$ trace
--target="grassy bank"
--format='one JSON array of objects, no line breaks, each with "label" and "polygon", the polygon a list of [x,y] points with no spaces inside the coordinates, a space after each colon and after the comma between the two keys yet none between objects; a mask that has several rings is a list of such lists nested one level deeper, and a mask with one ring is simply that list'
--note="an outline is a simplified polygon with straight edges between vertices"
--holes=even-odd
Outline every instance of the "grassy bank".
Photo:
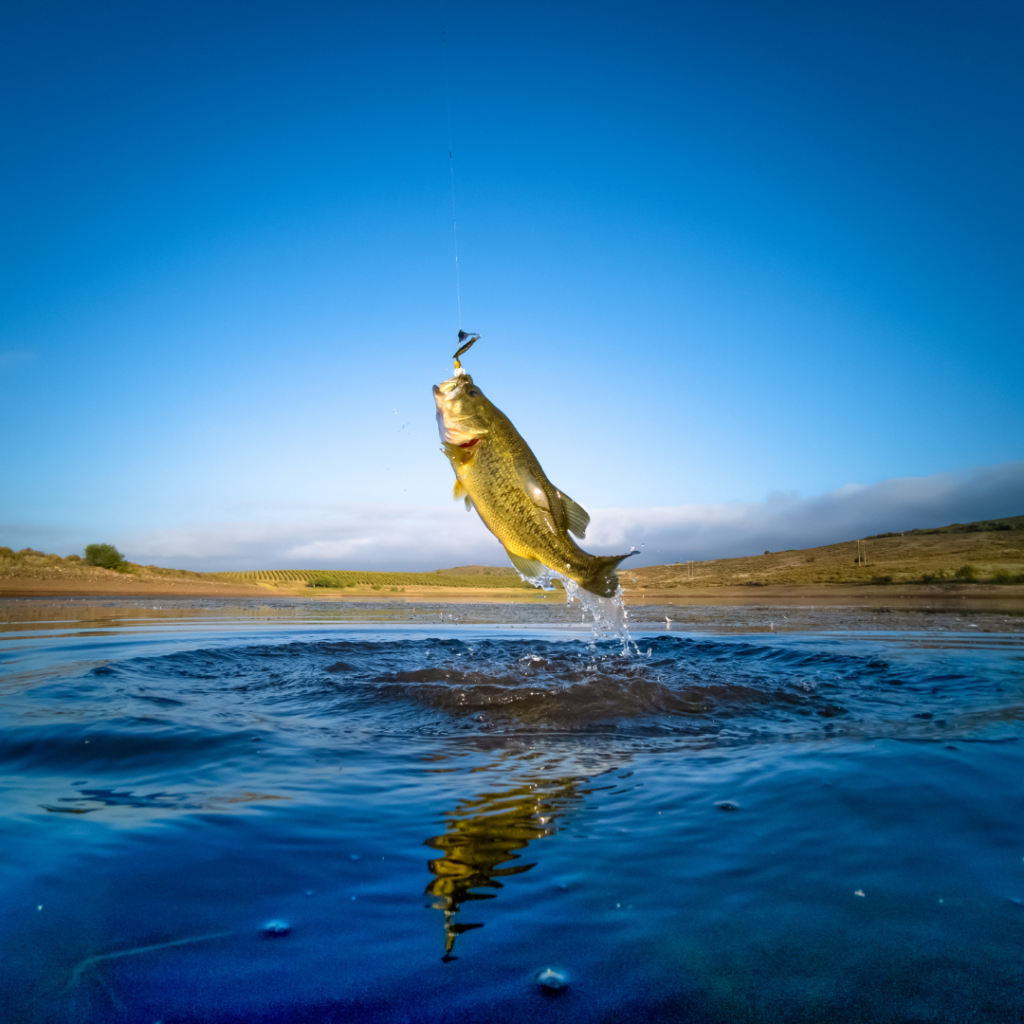
[{"label": "grassy bank", "polygon": [[1024,583],[1024,516],[879,535],[814,548],[769,552],[757,556],[678,563],[622,572],[624,588],[679,589],[748,586],[873,585],[954,583],[959,585]]},{"label": "grassy bank", "polygon": [[491,573],[477,572],[472,574],[454,575],[443,572],[426,573],[331,570],[266,570],[204,574],[208,578],[215,578],[229,582],[252,583],[268,583],[274,585],[328,589],[347,589],[368,588],[375,591],[402,592],[406,587],[506,589],[533,589],[512,571],[507,573],[495,568]]},{"label": "grassy bank", "polygon": [[87,564],[79,555],[74,554],[64,557],[28,548],[15,551],[8,547],[0,547],[0,579],[13,577],[46,579],[55,578],[82,580],[109,579],[112,575],[130,577],[201,581],[207,575],[187,570],[170,569],[153,565],[143,565],[122,561],[113,570]]}]

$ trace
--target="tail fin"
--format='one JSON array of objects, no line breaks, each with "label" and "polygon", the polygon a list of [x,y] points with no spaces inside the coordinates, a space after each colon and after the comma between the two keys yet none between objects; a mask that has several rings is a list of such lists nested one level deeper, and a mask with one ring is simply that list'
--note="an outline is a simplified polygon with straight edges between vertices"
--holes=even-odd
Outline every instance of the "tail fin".
[{"label": "tail fin", "polygon": [[637,551],[632,551],[626,554],[618,556],[593,556],[593,570],[586,579],[580,581],[581,586],[588,591],[602,597],[612,597],[620,587],[616,570],[617,566],[625,559],[641,552]]}]

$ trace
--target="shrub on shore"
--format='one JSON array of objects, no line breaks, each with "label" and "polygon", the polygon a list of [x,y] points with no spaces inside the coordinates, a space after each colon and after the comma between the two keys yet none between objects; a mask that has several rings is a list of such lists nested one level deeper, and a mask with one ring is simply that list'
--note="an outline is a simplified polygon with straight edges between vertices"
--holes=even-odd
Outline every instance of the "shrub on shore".
[{"label": "shrub on shore", "polygon": [[308,581],[306,586],[310,587],[334,588],[341,589],[357,586],[354,581],[344,580],[338,577],[326,574],[318,574],[313,576]]},{"label": "shrub on shore", "polygon": [[124,556],[111,544],[90,544],[85,547],[85,562],[90,565],[114,570],[120,564],[125,562]]},{"label": "shrub on shore", "polygon": [[1017,584],[1024,583],[1024,574],[1012,574],[1005,570],[1000,570],[995,572],[990,582],[997,584]]}]

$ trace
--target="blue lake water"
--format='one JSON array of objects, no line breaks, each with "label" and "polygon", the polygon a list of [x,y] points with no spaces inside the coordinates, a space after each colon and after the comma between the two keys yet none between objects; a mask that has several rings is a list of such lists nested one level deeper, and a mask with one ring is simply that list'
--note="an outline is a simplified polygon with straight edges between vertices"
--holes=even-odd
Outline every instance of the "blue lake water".
[{"label": "blue lake water", "polygon": [[776,609],[648,609],[634,619],[635,648],[593,637],[558,610],[465,606],[155,603],[0,602],[0,772],[3,776],[0,1019],[6,1022],[565,1021],[1012,1021],[1024,1019],[1024,625],[1020,615]]}]

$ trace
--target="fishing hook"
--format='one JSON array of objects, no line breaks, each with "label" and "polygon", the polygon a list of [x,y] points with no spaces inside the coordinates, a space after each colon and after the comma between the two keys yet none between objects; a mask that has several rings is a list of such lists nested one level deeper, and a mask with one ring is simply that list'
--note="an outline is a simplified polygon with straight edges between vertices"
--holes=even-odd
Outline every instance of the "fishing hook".
[{"label": "fishing hook", "polygon": [[[480,334],[470,334],[460,329],[458,335],[458,339],[460,343],[464,342],[454,355],[455,369],[461,369],[460,357],[468,351],[480,338]],[[464,340],[468,338],[468,341]]]}]

